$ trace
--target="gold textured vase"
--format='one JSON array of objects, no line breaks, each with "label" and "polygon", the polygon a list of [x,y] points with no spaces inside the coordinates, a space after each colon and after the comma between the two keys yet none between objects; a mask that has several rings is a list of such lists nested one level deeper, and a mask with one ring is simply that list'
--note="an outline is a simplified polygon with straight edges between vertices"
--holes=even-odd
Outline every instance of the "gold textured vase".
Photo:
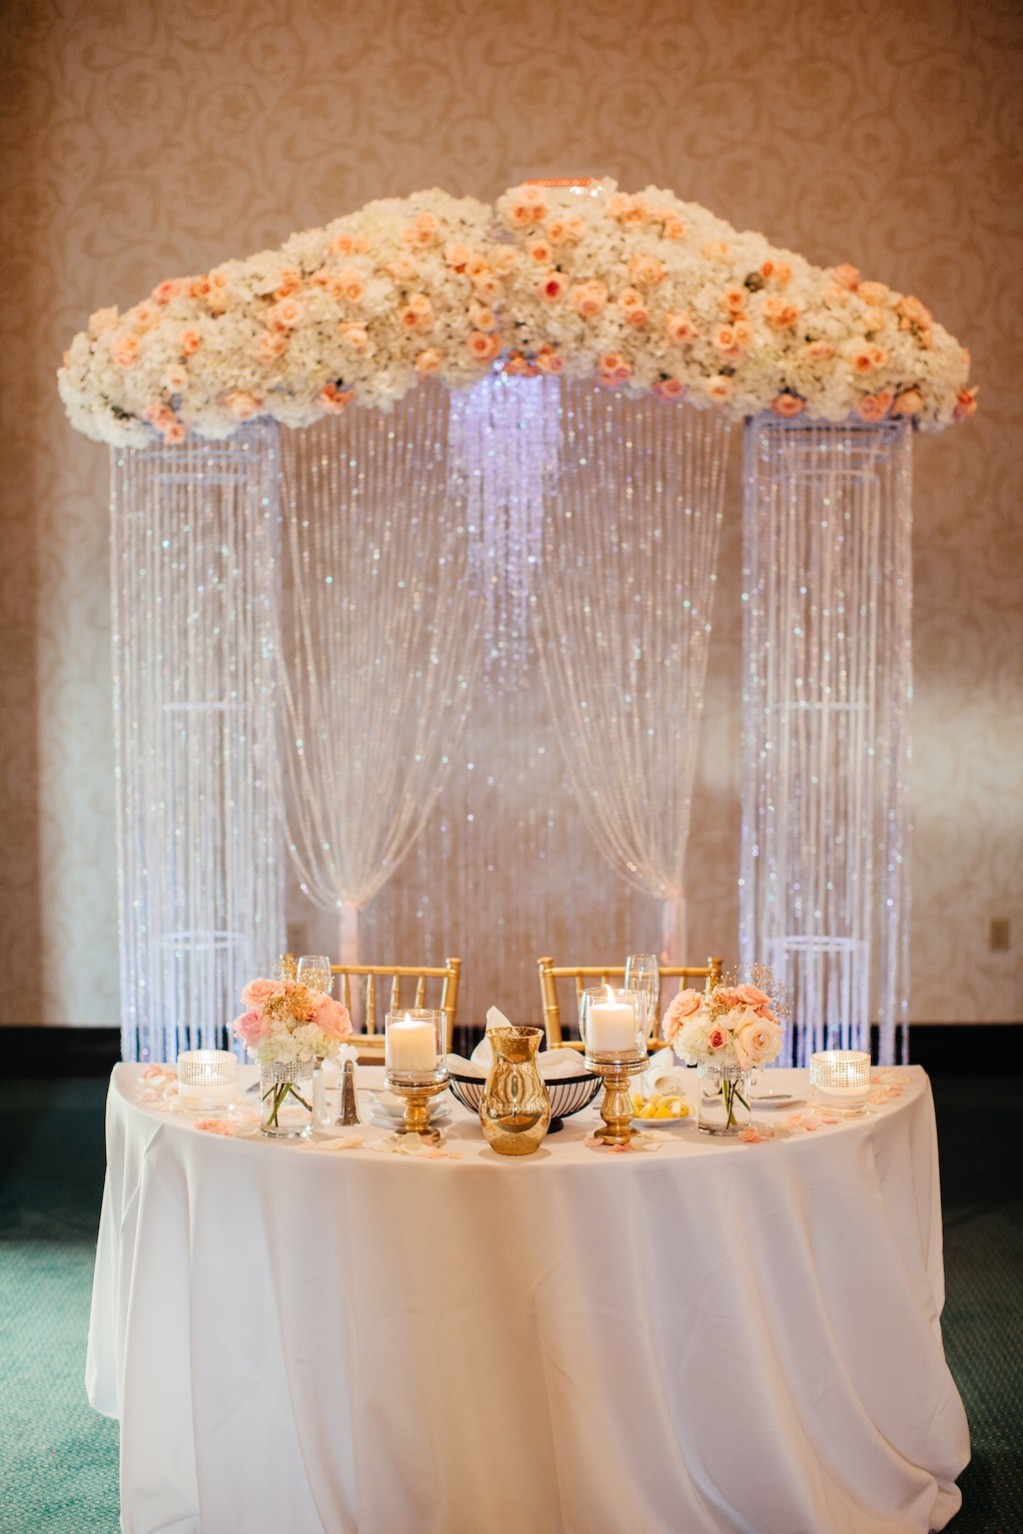
[{"label": "gold textured vase", "polygon": [[487,1035],[492,1051],[492,1058],[479,1110],[479,1115],[484,1136],[495,1151],[505,1155],[525,1155],[537,1150],[547,1132],[551,1117],[550,1097],[538,1069],[536,1058],[543,1032],[539,1027],[511,1025],[489,1029]]}]

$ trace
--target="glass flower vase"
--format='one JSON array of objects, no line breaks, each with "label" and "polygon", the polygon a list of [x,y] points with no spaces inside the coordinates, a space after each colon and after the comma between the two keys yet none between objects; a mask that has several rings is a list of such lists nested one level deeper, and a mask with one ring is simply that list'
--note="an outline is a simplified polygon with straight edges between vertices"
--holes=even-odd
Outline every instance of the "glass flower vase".
[{"label": "glass flower vase", "polygon": [[261,1064],[261,1101],[262,1111],[261,1128],[264,1135],[277,1138],[297,1138],[309,1136],[313,1120],[313,1063],[274,1062]]},{"label": "glass flower vase", "polygon": [[700,1091],[698,1114],[698,1128],[700,1132],[713,1135],[736,1135],[751,1123],[751,1093],[752,1071],[738,1066],[703,1062],[698,1067]]}]

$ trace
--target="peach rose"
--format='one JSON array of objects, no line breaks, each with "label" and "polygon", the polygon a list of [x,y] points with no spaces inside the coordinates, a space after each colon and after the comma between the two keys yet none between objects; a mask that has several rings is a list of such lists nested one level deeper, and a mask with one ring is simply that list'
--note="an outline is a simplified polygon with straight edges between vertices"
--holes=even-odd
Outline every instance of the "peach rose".
[{"label": "peach rose", "polygon": [[343,323],[340,327],[340,335],[346,347],[357,355],[364,355],[369,348],[370,340],[368,332],[361,326],[350,323]]},{"label": "peach rose", "polygon": [[666,239],[673,241],[681,241],[685,239],[688,231],[687,226],[683,220],[677,217],[672,217],[664,221],[663,233]]},{"label": "peach rose", "polygon": [[161,427],[162,434],[164,442],[169,445],[177,445],[184,441],[187,435],[186,427],[179,421],[172,420]]},{"label": "peach rose", "polygon": [[548,238],[553,245],[565,244],[571,242],[571,234],[567,222],[561,219],[555,219],[550,222],[547,229]]},{"label": "peach rose", "polygon": [[549,375],[556,375],[562,373],[564,364],[562,357],[546,344],[538,352],[535,361],[540,372]]},{"label": "peach rose", "polygon": [[606,206],[607,215],[615,219],[621,219],[631,209],[633,200],[629,195],[621,192],[615,192],[608,200]]},{"label": "peach rose", "polygon": [[279,281],[273,295],[278,301],[288,298],[301,289],[302,281],[300,273],[295,268],[284,268],[280,274]]},{"label": "peach rose", "polygon": [[874,370],[875,365],[872,348],[867,342],[856,342],[849,348],[849,358],[854,373],[862,375]]},{"label": "peach rose", "polygon": [[446,262],[457,272],[462,272],[468,264],[472,256],[470,248],[462,242],[449,242],[445,247],[444,254]]},{"label": "peach rose", "polygon": [[345,268],[336,276],[341,296],[346,303],[358,305],[365,295],[365,282],[361,272],[354,268]]},{"label": "peach rose", "polygon": [[707,259],[722,263],[727,263],[731,261],[733,253],[731,244],[722,238],[704,243],[703,253]]},{"label": "peach rose", "polygon": [[708,1030],[707,1037],[708,1046],[711,1051],[717,1052],[725,1048],[729,1042],[731,1037],[729,1029],[720,1023],[716,1023]]},{"label": "peach rose", "polygon": [[270,999],[281,991],[281,983],[270,979],[258,978],[246,984],[241,994],[241,1001],[247,1009],[261,1010]]},{"label": "peach rose", "polygon": [[737,316],[745,310],[749,295],[748,290],[739,284],[730,284],[725,288],[721,297],[722,306],[733,316]]},{"label": "peach rose", "polygon": [[499,279],[488,270],[473,278],[473,290],[477,298],[489,305],[497,303],[503,296],[503,287]]},{"label": "peach rose", "polygon": [[881,393],[864,396],[857,404],[856,411],[862,420],[869,423],[873,423],[883,420],[888,414],[894,399],[893,391],[887,390]]},{"label": "peach rose", "polygon": [[683,344],[696,338],[697,332],[688,311],[679,311],[668,314],[665,319],[665,330],[669,340],[676,344]]},{"label": "peach rose", "polygon": [[322,410],[328,414],[339,414],[354,400],[354,390],[341,390],[335,383],[331,382],[324,386],[319,393],[318,399]]},{"label": "peach rose", "polygon": [[207,276],[198,276],[187,279],[187,293],[190,298],[197,299],[207,297],[210,291],[210,286]]},{"label": "peach rose", "polygon": [[257,348],[257,359],[264,364],[270,364],[284,353],[288,347],[288,336],[286,332],[280,331],[267,331],[260,338]]},{"label": "peach rose", "polygon": [[600,280],[588,280],[573,287],[571,294],[572,303],[579,315],[584,318],[591,318],[601,313],[607,304],[608,292],[606,285]]},{"label": "peach rose", "polygon": [[910,417],[922,413],[925,407],[925,402],[920,392],[914,388],[904,391],[897,395],[893,403],[891,412],[894,417]]},{"label": "peach rose", "polygon": [[199,350],[202,344],[202,337],[195,329],[187,329],[180,335],[179,346],[181,354],[186,357],[193,355]]},{"label": "peach rose", "polygon": [[620,354],[612,352],[603,354],[599,359],[598,365],[602,381],[606,383],[620,383],[625,382],[631,377],[632,368]]},{"label": "peach rose", "polygon": [[806,352],[809,358],[814,361],[824,361],[830,359],[834,354],[834,348],[829,342],[819,339],[806,344]]},{"label": "peach rose", "polygon": [[487,333],[480,331],[472,331],[469,336],[466,344],[471,355],[477,362],[486,362],[494,359],[499,354],[501,347],[500,336],[494,333]]},{"label": "peach rose", "polygon": [[788,328],[796,324],[799,316],[799,310],[795,305],[783,303],[780,299],[771,297],[767,299],[764,305],[764,313],[769,325],[773,328],[779,330]]},{"label": "peach rose", "polygon": [[652,391],[662,398],[669,400],[678,400],[686,394],[686,385],[676,378],[665,378],[652,385]]},{"label": "peach rose", "polygon": [[860,272],[854,265],[843,263],[831,269],[830,277],[833,282],[844,290],[851,291],[856,291],[860,282]]},{"label": "peach rose", "polygon": [[707,378],[704,383],[704,390],[708,397],[715,403],[721,404],[727,402],[732,396],[734,392],[734,386],[731,378],[726,375],[718,374]]},{"label": "peach rose", "polygon": [[475,330],[491,331],[496,328],[497,320],[494,311],[488,306],[482,305],[475,301],[470,304],[469,312],[470,322]]},{"label": "peach rose", "polygon": [[527,377],[535,377],[538,370],[525,356],[521,351],[513,351],[503,366],[503,371],[510,376]]},{"label": "peach rose", "polygon": [[735,342],[734,333],[730,325],[720,325],[716,329],[712,338],[715,346],[721,351],[727,354],[732,353],[735,349]]},{"label": "peach rose", "polygon": [[300,303],[294,299],[288,298],[275,304],[268,309],[266,315],[267,324],[273,329],[279,331],[285,331],[293,329],[299,325],[303,317],[304,312]]},{"label": "peach rose", "polygon": [[420,375],[427,376],[437,373],[443,364],[444,356],[442,352],[435,348],[428,348],[420,352],[415,361],[416,370]]},{"label": "peach rose", "polygon": [[755,1011],[761,1016],[766,1016],[773,1019],[774,1015],[771,1009],[771,998],[759,987],[747,982],[736,986],[735,995],[739,1002]]},{"label": "peach rose", "polygon": [[176,279],[167,279],[158,284],[152,291],[151,298],[157,305],[164,306],[180,293],[182,286],[181,281]]},{"label": "peach rose", "polygon": [[629,271],[633,282],[640,286],[650,287],[658,285],[663,279],[665,275],[665,268],[662,262],[655,258],[647,256],[636,256],[629,262]]},{"label": "peach rose", "polygon": [[130,323],[137,332],[144,334],[153,329],[160,321],[160,316],[156,307],[144,303],[140,303],[127,312],[123,317],[124,321]]},{"label": "peach rose", "polygon": [[262,401],[246,391],[236,391],[226,395],[225,402],[229,411],[233,417],[239,420],[247,420],[258,414],[262,408]]},{"label": "peach rose", "polygon": [[635,328],[640,328],[649,323],[651,317],[649,309],[641,305],[632,308],[627,313],[627,319],[629,324]]},{"label": "peach rose", "polygon": [[860,282],[858,293],[865,303],[873,306],[884,307],[892,297],[891,291],[886,284],[874,281]]},{"label": "peach rose", "polygon": [[133,334],[115,336],[111,343],[111,355],[116,365],[124,369],[130,368],[137,362],[141,344],[138,336]]},{"label": "peach rose", "polygon": [[642,296],[635,287],[625,287],[617,296],[615,300],[617,306],[627,311],[635,307],[642,306],[643,302]]},{"label": "peach rose", "polygon": [[771,401],[771,410],[780,417],[790,419],[799,415],[805,408],[806,402],[798,396],[786,391],[779,394]]},{"label": "peach rose", "polygon": [[553,261],[553,249],[552,244],[549,240],[541,239],[534,239],[528,243],[527,250],[531,259],[538,265],[549,266]]},{"label": "peach rose", "polygon": [[734,322],[732,328],[735,347],[740,350],[746,350],[753,344],[754,336],[752,328],[745,319],[737,318]]}]

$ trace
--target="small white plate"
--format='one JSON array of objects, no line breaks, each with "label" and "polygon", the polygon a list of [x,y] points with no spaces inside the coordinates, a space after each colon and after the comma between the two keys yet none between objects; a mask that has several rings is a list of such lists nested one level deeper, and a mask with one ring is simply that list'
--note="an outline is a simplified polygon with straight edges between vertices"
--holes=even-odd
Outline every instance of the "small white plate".
[{"label": "small white plate", "polygon": [[774,1109],[788,1107],[804,1102],[805,1098],[797,1094],[782,1092],[766,1092],[752,1095],[751,1106],[757,1108]]}]

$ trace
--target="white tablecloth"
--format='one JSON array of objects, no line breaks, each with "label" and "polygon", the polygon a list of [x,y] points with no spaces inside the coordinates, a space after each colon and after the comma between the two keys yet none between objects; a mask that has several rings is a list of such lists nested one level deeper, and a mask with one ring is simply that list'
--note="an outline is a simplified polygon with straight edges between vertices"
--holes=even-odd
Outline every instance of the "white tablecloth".
[{"label": "white tablecloth", "polygon": [[[336,1151],[217,1136],[140,1102],[140,1068],[121,1064],[112,1075],[107,1122],[108,1170],[97,1257],[87,1371],[89,1401],[121,1422],[122,1521],[127,1534],[488,1534],[515,1529],[527,1534],[910,1534],[943,1527],[961,1501],[953,1482],[969,1458],[965,1413],[943,1357],[939,1319],[944,1297],[934,1112],[925,1074],[909,1067],[904,1094],[860,1120],[754,1145],[709,1140],[684,1123],[655,1152],[613,1155],[583,1145],[597,1112],[588,1108],[529,1158],[498,1158],[483,1142],[477,1122],[457,1107],[448,1143],[463,1159],[419,1160],[374,1150],[386,1132],[366,1126],[363,1149]],[[802,1072],[771,1072],[770,1086],[805,1082]]]}]

